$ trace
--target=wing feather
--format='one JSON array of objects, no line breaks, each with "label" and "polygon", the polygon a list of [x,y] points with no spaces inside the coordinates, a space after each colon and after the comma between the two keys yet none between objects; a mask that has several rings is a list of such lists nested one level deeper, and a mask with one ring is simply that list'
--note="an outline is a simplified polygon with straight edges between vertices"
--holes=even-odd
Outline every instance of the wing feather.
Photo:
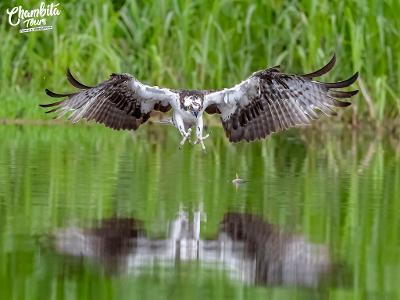
[{"label": "wing feather", "polygon": [[167,89],[163,89],[156,87],[150,87],[139,82],[132,76],[128,74],[112,74],[109,79],[93,87],[88,86],[83,84],[76,79],[68,69],[66,73],[67,78],[71,85],[80,90],[78,92],[61,94],[53,92],[47,89],[45,91],[48,96],[56,98],[67,98],[53,103],[39,105],[45,108],[52,108],[46,113],[56,113],[56,117],[59,118],[70,112],[68,120],[75,123],[83,119],[90,120],[100,123],[117,130],[121,129],[134,130],[149,119],[151,111],[156,109],[166,113],[171,107],[171,103],[177,97],[176,93]]},{"label": "wing feather", "polygon": [[88,86],[81,83],[76,79],[74,77],[70,71],[70,69],[68,68],[66,73],[68,81],[75,87],[79,89],[89,89],[94,87],[92,87]]},{"label": "wing feather", "polygon": [[336,55],[334,54],[330,61],[324,66],[320,69],[311,73],[301,75],[306,78],[312,79],[315,77],[319,77],[329,72],[334,66],[336,62]]},{"label": "wing feather", "polygon": [[347,107],[352,103],[338,100],[350,98],[357,94],[358,90],[352,91],[342,91],[338,89],[350,86],[358,79],[358,72],[346,80],[328,83],[311,80],[326,73],[332,69],[336,61],[335,54],[325,66],[318,70],[304,75],[290,75],[282,73],[276,68],[272,68],[256,72],[247,79],[232,88],[214,92],[206,95],[205,102],[206,112],[220,112],[221,120],[227,136],[231,142],[237,142],[243,140],[251,141],[265,137],[272,133],[302,125],[308,125],[311,121],[319,118],[322,113],[329,116],[336,115],[335,107]]}]

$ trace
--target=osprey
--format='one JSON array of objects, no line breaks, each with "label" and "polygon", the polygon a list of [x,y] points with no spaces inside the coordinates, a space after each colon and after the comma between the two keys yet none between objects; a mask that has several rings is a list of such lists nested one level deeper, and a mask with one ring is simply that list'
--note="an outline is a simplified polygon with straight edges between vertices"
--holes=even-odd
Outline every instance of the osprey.
[{"label": "osprey", "polygon": [[209,135],[203,136],[203,113],[220,114],[220,118],[227,137],[231,142],[250,141],[264,138],[273,133],[297,126],[310,124],[312,120],[319,118],[321,112],[329,116],[335,114],[334,107],[348,107],[349,102],[338,101],[337,98],[350,98],[359,91],[341,91],[337,89],[349,86],[357,80],[358,72],[347,80],[330,83],[326,83],[313,80],[331,70],[335,63],[336,59],[334,55],[327,65],[316,71],[302,75],[292,75],[281,73],[278,66],[255,72],[248,78],[233,87],[220,90],[192,90],[160,88],[156,86],[150,86],[142,83],[130,74],[112,74],[109,79],[93,87],[85,85],[76,80],[68,69],[66,75],[70,83],[80,90],[74,93],[58,94],[46,89],[46,93],[52,97],[67,98],[57,102],[39,105],[43,107],[54,107],[49,112],[55,112],[60,117],[71,111],[68,119],[75,123],[82,119],[92,120],[117,130],[135,130],[149,119],[151,112],[155,111],[166,112],[172,109],[172,117],[170,121],[179,131],[182,136],[180,147],[186,142],[191,134],[192,128],[196,129],[196,138],[194,143],[200,143],[204,151],[204,141]]}]

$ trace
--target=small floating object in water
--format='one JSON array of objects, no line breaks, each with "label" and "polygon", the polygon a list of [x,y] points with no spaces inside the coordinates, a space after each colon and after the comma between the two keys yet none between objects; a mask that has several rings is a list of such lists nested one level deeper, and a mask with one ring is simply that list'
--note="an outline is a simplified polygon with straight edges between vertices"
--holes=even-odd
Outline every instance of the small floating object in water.
[{"label": "small floating object in water", "polygon": [[234,178],[232,181],[232,183],[237,187],[242,184],[247,182],[249,181],[241,178],[240,179],[237,173],[236,174],[235,180]]}]

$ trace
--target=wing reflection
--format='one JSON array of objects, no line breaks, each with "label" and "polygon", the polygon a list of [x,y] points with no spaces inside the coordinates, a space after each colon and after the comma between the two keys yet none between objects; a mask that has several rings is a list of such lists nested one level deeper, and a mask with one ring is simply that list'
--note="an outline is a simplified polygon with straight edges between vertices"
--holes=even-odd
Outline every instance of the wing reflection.
[{"label": "wing reflection", "polygon": [[190,220],[187,212],[180,211],[176,219],[170,222],[166,238],[158,239],[148,237],[141,222],[135,219],[121,218],[112,218],[101,221],[97,227],[85,229],[73,227],[61,229],[54,234],[54,246],[59,253],[72,256],[86,257],[102,263],[119,272],[131,274],[139,274],[155,266],[172,266],[181,261],[198,261],[202,267],[222,268],[227,270],[231,278],[248,284],[269,285],[288,285],[314,287],[331,271],[331,260],[328,247],[308,242],[301,236],[282,231],[276,226],[267,222],[255,215],[239,213],[226,213],[220,225],[219,232],[215,238],[207,240],[200,238],[200,223],[204,216],[202,212],[196,211]]},{"label": "wing reflection", "polygon": [[313,286],[317,285],[321,278],[328,274],[331,269],[331,261],[328,247],[308,242],[301,236],[281,231],[275,226],[266,222],[259,217],[254,215],[237,213],[227,213],[222,221],[221,232],[224,232],[233,243],[239,242],[243,244],[243,260],[249,269],[249,273],[246,277],[252,282],[259,284],[278,285],[292,285]]}]

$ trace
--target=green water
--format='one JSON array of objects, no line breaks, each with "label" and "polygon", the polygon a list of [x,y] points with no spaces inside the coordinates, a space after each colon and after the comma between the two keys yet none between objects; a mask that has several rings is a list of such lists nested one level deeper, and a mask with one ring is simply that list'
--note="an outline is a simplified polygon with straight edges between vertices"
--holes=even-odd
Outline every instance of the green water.
[{"label": "green water", "polygon": [[[0,299],[294,299],[399,299],[400,261],[400,143],[388,137],[359,135],[346,129],[314,133],[311,128],[291,131],[273,137],[262,143],[228,145],[220,129],[212,129],[206,155],[197,147],[178,150],[179,136],[174,128],[154,126],[141,129],[135,136],[125,132],[114,132],[103,127],[43,126],[2,126],[0,134]],[[167,244],[160,246],[158,255],[147,245],[137,261],[139,265],[133,263],[139,244],[150,245],[170,239],[175,222],[187,213],[190,225],[198,212],[201,216],[199,241],[203,245],[220,242],[223,224],[232,212],[244,219],[249,218],[254,221],[234,227],[250,238],[241,240],[242,246],[236,253],[237,262],[255,259],[260,267],[267,266],[271,276],[254,276],[253,272],[241,277],[242,268],[230,268],[234,263],[228,255],[207,261],[203,252],[194,251],[194,257],[184,257],[185,246],[180,245],[179,255]],[[288,272],[278,266],[282,262],[286,245],[297,238],[306,244],[294,250],[293,260],[307,258],[300,271],[305,277],[321,263],[329,266],[305,284],[300,277],[293,282],[284,279]],[[236,173],[249,182],[236,187],[231,182]],[[60,235],[74,231],[77,241],[65,239],[61,248]],[[136,228],[123,231],[119,225],[125,222]],[[271,228],[271,239],[265,240],[266,228]],[[308,253],[310,246],[324,251]],[[165,259],[160,256],[169,251],[171,255]],[[278,262],[276,273],[270,264]],[[113,232],[104,235],[103,228]],[[81,250],[83,240],[87,248]]]}]

